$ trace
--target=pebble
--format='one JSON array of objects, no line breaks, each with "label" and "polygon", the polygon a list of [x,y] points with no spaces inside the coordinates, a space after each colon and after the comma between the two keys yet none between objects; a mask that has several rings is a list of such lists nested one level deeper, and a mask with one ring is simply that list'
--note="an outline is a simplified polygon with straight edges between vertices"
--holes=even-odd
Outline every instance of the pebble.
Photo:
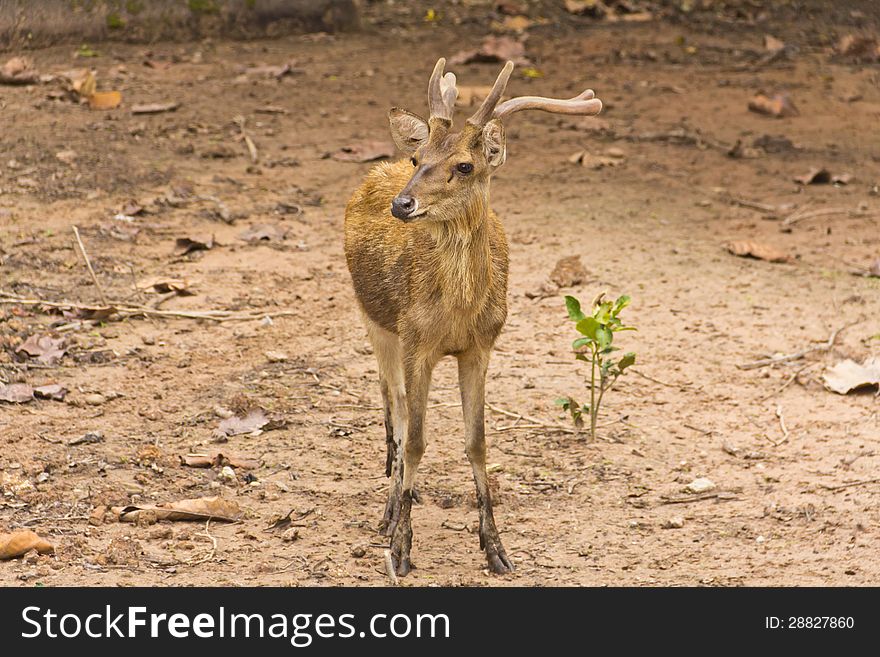
[{"label": "pebble", "polygon": [[684,527],[684,518],[680,516],[675,516],[668,519],[662,524],[662,528],[667,529],[676,529]]},{"label": "pebble", "polygon": [[97,393],[92,393],[85,396],[84,400],[86,404],[94,406],[98,406],[103,404],[107,401],[103,394]]},{"label": "pebble", "polygon": [[284,542],[291,542],[295,541],[299,539],[299,530],[296,528],[290,528],[283,533],[281,537]]},{"label": "pebble", "polygon": [[227,483],[233,484],[237,482],[236,474],[233,468],[229,466],[224,466],[221,470],[219,474],[219,478],[223,481]]},{"label": "pebble", "polygon": [[716,488],[716,484],[708,478],[697,478],[688,484],[686,488],[689,492],[697,494],[708,492],[713,490]]},{"label": "pebble", "polygon": [[362,546],[354,546],[351,550],[351,556],[356,558],[360,558],[365,556],[367,550]]},{"label": "pebble", "polygon": [[275,363],[284,362],[288,360],[288,355],[282,352],[276,351],[266,351],[265,355],[269,363]]}]

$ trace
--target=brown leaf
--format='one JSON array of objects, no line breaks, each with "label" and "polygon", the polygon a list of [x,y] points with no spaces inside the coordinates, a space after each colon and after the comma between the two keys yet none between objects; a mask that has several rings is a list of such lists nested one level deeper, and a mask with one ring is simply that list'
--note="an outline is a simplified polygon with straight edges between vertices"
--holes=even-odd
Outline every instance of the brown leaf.
[{"label": "brown leaf", "polygon": [[12,403],[25,403],[31,401],[34,397],[34,390],[30,385],[21,383],[4,384],[0,382],[0,401]]},{"label": "brown leaf", "polygon": [[65,355],[67,350],[63,345],[65,341],[64,338],[54,338],[49,335],[45,335],[39,336],[34,334],[15,349],[16,353],[23,353],[31,357],[37,357],[38,361],[46,365],[54,365]]},{"label": "brown leaf", "polygon": [[787,94],[776,94],[769,97],[763,94],[757,94],[748,102],[748,109],[754,112],[778,118],[792,117],[800,114],[793,102]]},{"label": "brown leaf", "polygon": [[237,502],[217,497],[184,500],[156,505],[131,505],[124,507],[111,507],[111,511],[116,515],[119,521],[136,523],[142,514],[157,520],[186,521],[200,521],[211,520],[229,522],[235,522],[241,517],[242,512]]},{"label": "brown leaf", "polygon": [[290,229],[277,224],[261,224],[253,226],[239,234],[238,238],[250,243],[254,243],[263,241],[274,242],[278,242],[285,239]]},{"label": "brown leaf", "polygon": [[0,84],[15,85],[21,85],[34,84],[39,82],[39,75],[34,69],[30,59],[23,57],[11,57],[0,69]]},{"label": "brown leaf", "polygon": [[64,75],[68,82],[69,89],[77,96],[81,99],[87,99],[96,92],[96,79],[93,73],[88,69],[80,69],[82,70],[72,71]]},{"label": "brown leaf", "polygon": [[826,184],[831,182],[831,175],[829,171],[823,167],[810,169],[806,174],[794,178],[794,181],[802,185],[821,184]]},{"label": "brown leaf", "polygon": [[232,436],[252,433],[262,429],[270,424],[270,418],[263,409],[258,408],[250,411],[243,417],[233,416],[221,421],[218,427],[218,432],[225,436]]},{"label": "brown leaf", "polygon": [[21,530],[8,534],[0,534],[0,560],[6,560],[15,558],[23,555],[32,550],[36,550],[39,554],[45,554],[54,553],[54,549],[53,545],[32,531],[26,530]]},{"label": "brown leaf", "polygon": [[452,56],[448,62],[452,65],[457,65],[473,63],[487,63],[513,61],[516,65],[527,66],[531,65],[530,61],[525,55],[525,47],[523,43],[508,36],[498,36],[490,35],[485,38],[478,50],[464,50]]},{"label": "brown leaf", "polygon": [[156,292],[162,294],[166,294],[174,292],[181,296],[191,296],[194,294],[190,289],[190,283],[184,279],[180,279],[158,276],[138,281],[136,285],[139,290]]},{"label": "brown leaf", "polygon": [[391,142],[383,141],[362,141],[342,148],[331,156],[336,161],[363,163],[394,156],[396,150],[394,146]]},{"label": "brown leaf", "polygon": [[48,384],[34,388],[34,395],[39,398],[57,401],[63,401],[69,390],[60,384]]},{"label": "brown leaf", "polygon": [[191,453],[180,457],[182,464],[190,467],[201,468],[207,468],[219,466],[230,466],[234,468],[249,469],[254,469],[259,467],[259,461],[239,456],[218,450],[209,450],[202,453]]},{"label": "brown leaf", "polygon": [[132,114],[136,115],[143,114],[153,114],[157,113],[170,112],[174,111],[180,107],[180,102],[172,101],[171,102],[161,103],[155,103],[134,105],[131,110]]},{"label": "brown leaf", "polygon": [[174,253],[178,256],[182,256],[194,251],[211,249],[214,245],[214,240],[213,236],[199,236],[194,238],[188,237],[177,238],[175,244]]},{"label": "brown leaf", "polygon": [[848,359],[840,362],[827,369],[823,376],[823,380],[826,388],[839,394],[845,394],[864,387],[880,385],[880,358],[875,357],[866,359],[862,365]]},{"label": "brown leaf", "polygon": [[791,258],[783,252],[773,247],[763,243],[745,240],[730,242],[726,247],[728,251],[734,255],[742,257],[750,257],[771,262],[789,262]]},{"label": "brown leaf", "polygon": [[122,103],[122,96],[120,92],[116,91],[109,91],[107,92],[96,92],[89,96],[89,108],[96,110],[108,110],[117,108]]}]

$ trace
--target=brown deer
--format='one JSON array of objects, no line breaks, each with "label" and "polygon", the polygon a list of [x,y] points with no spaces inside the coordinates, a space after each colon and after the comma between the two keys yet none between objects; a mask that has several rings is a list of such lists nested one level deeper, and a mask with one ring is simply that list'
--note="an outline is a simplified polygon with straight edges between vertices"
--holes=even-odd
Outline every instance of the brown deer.
[{"label": "brown deer", "polygon": [[484,387],[490,352],[507,318],[508,247],[501,222],[489,206],[490,177],[507,158],[503,120],[514,112],[530,109],[566,114],[596,115],[603,106],[590,89],[569,100],[534,97],[517,97],[499,104],[514,65],[506,63],[487,97],[459,133],[451,130],[457,92],[455,74],[444,73],[445,59],[438,60],[428,85],[429,120],[395,107],[389,113],[392,137],[399,148],[411,156],[409,160],[380,164],[370,172],[347,206],[345,217],[345,251],[356,294],[379,367],[380,386],[384,404],[387,448],[386,476],[393,477],[382,523],[383,534],[390,536],[393,566],[401,577],[411,571],[411,509],[417,468],[426,446],[424,421],[432,369],[443,356],[456,356],[465,430],[465,449],[474,474],[480,521],[480,543],[493,573],[509,573],[515,568],[503,548],[494,519],[487,477],[484,426]]}]

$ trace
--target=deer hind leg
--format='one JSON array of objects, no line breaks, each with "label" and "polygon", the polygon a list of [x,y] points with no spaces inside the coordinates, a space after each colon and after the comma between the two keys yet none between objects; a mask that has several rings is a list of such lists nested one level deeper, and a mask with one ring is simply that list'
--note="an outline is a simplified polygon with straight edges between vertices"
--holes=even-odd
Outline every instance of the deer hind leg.
[{"label": "deer hind leg", "polygon": [[400,344],[398,336],[381,328],[367,318],[368,333],[379,365],[380,385],[383,400],[386,436],[386,459],[385,470],[386,476],[391,478],[388,497],[380,528],[383,535],[390,536],[393,532],[399,515],[403,477],[403,452],[401,448],[407,427],[407,409]]},{"label": "deer hind leg", "polygon": [[403,446],[403,477],[398,520],[391,535],[391,554],[398,575],[403,576],[409,573],[412,567],[410,556],[412,544],[411,511],[412,503],[415,498],[415,479],[419,463],[426,447],[426,441],[424,435],[424,420],[432,370],[437,359],[428,359],[408,353],[405,358],[404,371],[408,418],[406,437]]},{"label": "deer hind leg", "polygon": [[494,518],[486,468],[486,450],[484,418],[485,388],[485,379],[489,356],[488,351],[472,350],[458,356],[459,380],[466,434],[466,452],[473,470],[480,521],[479,532],[481,549],[485,550],[488,565],[491,571],[498,574],[511,573],[515,566],[506,554],[497,529]]}]

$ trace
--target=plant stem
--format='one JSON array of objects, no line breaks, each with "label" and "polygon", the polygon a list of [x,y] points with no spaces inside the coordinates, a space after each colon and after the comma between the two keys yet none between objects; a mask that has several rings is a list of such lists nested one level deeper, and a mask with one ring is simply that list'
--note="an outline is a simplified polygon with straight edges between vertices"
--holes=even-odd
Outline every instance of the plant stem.
[{"label": "plant stem", "polygon": [[592,350],[591,384],[590,389],[590,430],[591,440],[595,441],[596,437],[597,412],[596,403],[596,389],[595,380],[596,366],[598,358],[598,350],[594,344]]}]

